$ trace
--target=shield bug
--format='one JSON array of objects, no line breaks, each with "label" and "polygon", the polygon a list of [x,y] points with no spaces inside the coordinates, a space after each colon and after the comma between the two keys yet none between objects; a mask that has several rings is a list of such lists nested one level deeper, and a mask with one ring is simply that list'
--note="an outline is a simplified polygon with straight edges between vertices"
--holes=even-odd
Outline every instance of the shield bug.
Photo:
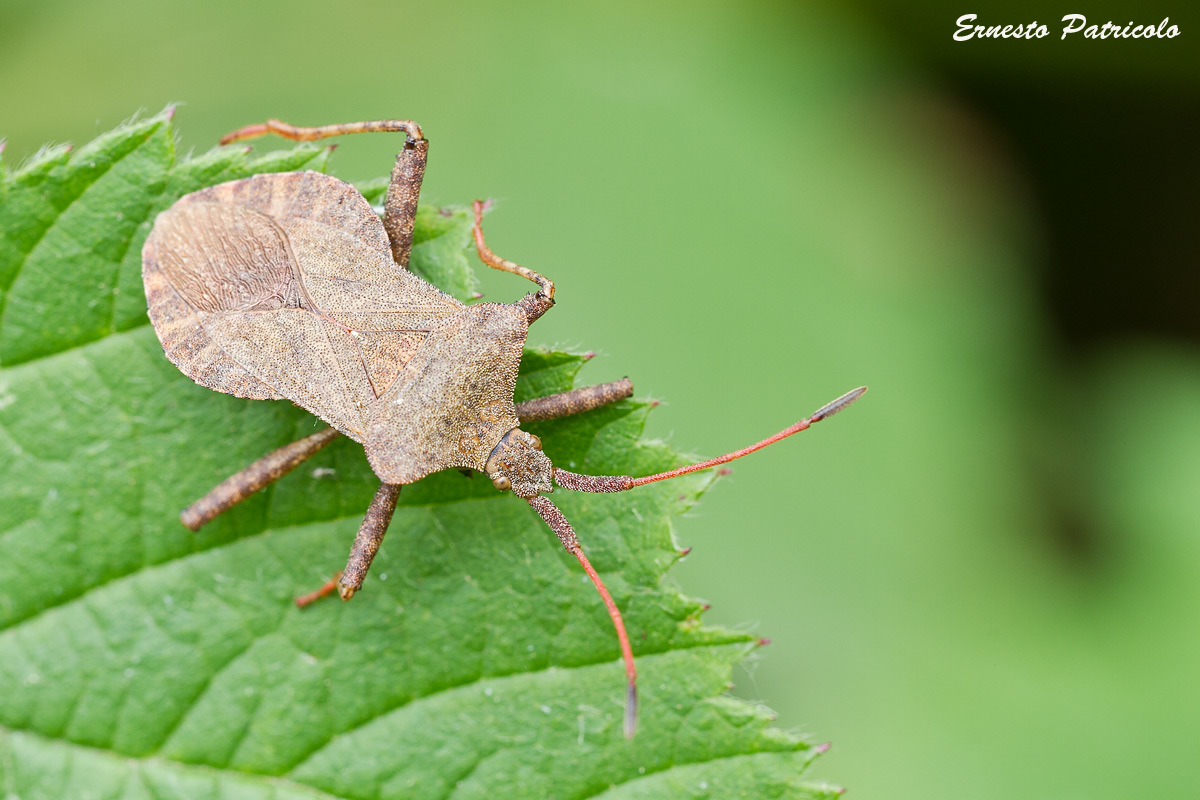
[{"label": "shield bug", "polygon": [[143,249],[143,274],[151,320],[168,358],[196,383],[242,398],[291,400],[331,426],[277,450],[224,481],[180,515],[192,530],[284,475],[341,434],[361,443],[380,484],[356,536],[345,570],[318,591],[297,599],[301,606],[335,590],[348,600],[361,586],[391,520],[401,487],[439,470],[456,467],[486,473],[499,491],[511,491],[536,511],[585,570],[601,596],[616,630],[627,674],[625,733],[632,737],[636,722],[636,673],[631,646],[617,606],[589,562],[571,525],[546,496],[555,486],[586,492],[617,492],[726,463],[803,430],[853,403],[866,389],[855,389],[766,440],[708,461],[645,477],[580,475],[553,466],[536,436],[521,430],[521,423],[577,414],[632,395],[629,379],[565,392],[517,404],[512,399],[528,327],[554,305],[554,284],[542,275],[492,253],[482,233],[483,203],[475,202],[474,238],[480,259],[488,266],[525,277],[539,287],[514,303],[462,303],[407,271],[417,205],[429,144],[415,122],[390,120],[301,128],[274,120],[236,130],[222,139],[223,145],[271,133],[297,141],[361,132],[397,132],[406,135],[387,189],[382,220],[353,186],[318,172],[264,174],[214,186],[185,196],[158,217]]}]

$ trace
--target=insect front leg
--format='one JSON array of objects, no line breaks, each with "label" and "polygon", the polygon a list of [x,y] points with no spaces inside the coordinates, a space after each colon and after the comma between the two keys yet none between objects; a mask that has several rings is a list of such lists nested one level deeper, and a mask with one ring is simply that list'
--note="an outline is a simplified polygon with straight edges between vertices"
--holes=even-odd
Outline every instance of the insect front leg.
[{"label": "insect front leg", "polygon": [[270,134],[294,141],[311,141],[348,134],[376,132],[402,132],[406,134],[406,141],[393,169],[385,201],[384,226],[390,241],[394,259],[399,266],[408,268],[419,193],[427,161],[428,141],[417,123],[407,120],[380,120],[345,123],[313,127],[300,127],[272,119],[264,123],[247,126],[225,135],[220,141],[222,145]]},{"label": "insect front leg", "polygon": [[326,428],[309,436],[286,445],[264,456],[223,481],[202,498],[181,512],[180,519],[185,526],[195,531],[217,516],[248,497],[286,475],[306,460],[314,455],[340,435],[334,428]]}]

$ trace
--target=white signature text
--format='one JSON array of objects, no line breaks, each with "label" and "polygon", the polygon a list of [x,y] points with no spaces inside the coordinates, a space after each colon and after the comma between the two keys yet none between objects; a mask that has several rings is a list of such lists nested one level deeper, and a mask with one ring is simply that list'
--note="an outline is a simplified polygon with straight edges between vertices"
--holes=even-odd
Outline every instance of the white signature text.
[{"label": "white signature text", "polygon": [[[1065,39],[1068,35],[1083,32],[1083,38],[1094,39],[1145,38],[1173,38],[1181,34],[1178,26],[1170,23],[1167,17],[1157,24],[1136,24],[1132,21],[1124,26],[1110,22],[1088,25],[1086,17],[1081,14],[1067,14],[1061,19],[1064,24],[1060,39]],[[984,39],[988,38],[1041,39],[1049,34],[1049,28],[1035,20],[1027,24],[987,25],[975,24],[978,18],[976,14],[967,14],[958,18],[956,31],[952,37],[957,41],[967,41],[973,38]]]}]

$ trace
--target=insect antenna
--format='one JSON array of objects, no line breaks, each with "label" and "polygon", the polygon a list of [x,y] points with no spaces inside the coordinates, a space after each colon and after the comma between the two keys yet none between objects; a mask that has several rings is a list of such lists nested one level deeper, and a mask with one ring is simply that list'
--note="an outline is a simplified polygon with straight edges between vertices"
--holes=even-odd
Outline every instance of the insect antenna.
[{"label": "insect antenna", "polygon": [[578,474],[557,468],[553,471],[555,482],[567,489],[589,492],[616,492],[714,467],[745,456],[808,428],[813,424],[834,415],[849,406],[866,392],[867,387],[860,387],[823,406],[810,416],[799,421],[770,437],[750,446],[695,464],[643,477],[619,476],[595,476]]},{"label": "insect antenna", "polygon": [[528,503],[543,519],[560,540],[566,550],[576,557],[600,594],[616,629],[627,675],[627,687],[624,722],[624,733],[627,738],[633,738],[637,723],[637,696],[636,683],[637,675],[631,646],[620,612],[601,579],[583,552],[575,532],[558,508],[548,499],[542,496],[527,498]]}]

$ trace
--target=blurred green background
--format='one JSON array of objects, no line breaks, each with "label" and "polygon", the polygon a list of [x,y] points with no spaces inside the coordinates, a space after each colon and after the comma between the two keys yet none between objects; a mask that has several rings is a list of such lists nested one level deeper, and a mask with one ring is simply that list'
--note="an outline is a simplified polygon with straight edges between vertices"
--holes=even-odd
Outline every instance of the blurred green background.
[{"label": "blurred green background", "polygon": [[[1200,792],[1200,338],[1197,200],[1200,117],[1199,19],[1189,4],[1092,3],[1044,11],[1028,1],[987,9],[950,4],[635,3],[262,3],[2,2],[0,6],[0,129],[13,165],[48,141],[84,142],[134,113],[184,101],[176,120],[185,149],[207,150],[224,131],[273,116],[303,125],[396,116],[420,120],[433,144],[424,198],[451,203],[492,196],[501,202],[487,223],[492,248],[555,279],[560,305],[531,331],[531,341],[598,351],[584,376],[596,382],[631,375],[640,395],[663,399],[650,431],[705,456],[749,444],[861,382],[872,391],[852,412],[739,464],[677,532],[695,551],[674,574],[684,589],[712,602],[709,621],[754,629],[775,642],[735,677],[738,693],[776,708],[781,723],[835,744],[815,773],[866,798],[1057,798],[1196,797]],[[1176,40],[1059,41],[1063,13],[1142,23],[1170,15],[1183,32]],[[398,142],[380,135],[342,140],[333,171],[350,181],[387,174]],[[954,19],[968,12],[989,23],[1049,22],[1045,40],[953,43]],[[487,298],[511,301],[528,288],[512,276],[484,275]]]}]

